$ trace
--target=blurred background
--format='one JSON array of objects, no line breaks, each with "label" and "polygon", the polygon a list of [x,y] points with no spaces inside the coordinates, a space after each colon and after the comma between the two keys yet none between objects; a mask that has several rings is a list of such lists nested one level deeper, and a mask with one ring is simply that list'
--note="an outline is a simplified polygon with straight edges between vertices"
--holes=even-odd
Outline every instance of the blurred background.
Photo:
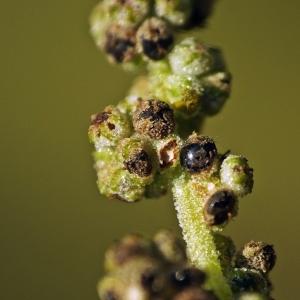
[{"label": "blurred background", "polygon": [[[0,274],[1,300],[54,300],[97,300],[95,284],[102,273],[103,252],[111,241],[128,232],[140,232],[150,236],[160,227],[178,228],[171,198],[167,198],[130,205],[112,201],[99,196],[95,182],[96,176],[92,167],[91,149],[86,134],[90,115],[121,99],[130,85],[133,76],[109,65],[101,53],[97,51],[88,33],[87,18],[96,1],[60,0],[44,1],[29,0],[25,1],[3,1],[0,12],[1,27],[0,68],[0,135],[0,251],[1,261]],[[226,229],[239,246],[251,239],[259,239],[274,243],[278,254],[278,263],[271,275],[275,286],[274,295],[277,300],[293,300],[299,298],[300,238],[300,202],[298,185],[300,144],[299,135],[299,53],[300,2],[296,0],[283,1],[279,0],[226,1],[220,0],[207,28],[198,34],[204,41],[222,46],[234,78],[233,94],[222,113],[208,120],[204,132],[214,137],[221,151],[229,149],[248,157],[255,170],[255,188],[253,193],[241,201],[239,217]]]}]

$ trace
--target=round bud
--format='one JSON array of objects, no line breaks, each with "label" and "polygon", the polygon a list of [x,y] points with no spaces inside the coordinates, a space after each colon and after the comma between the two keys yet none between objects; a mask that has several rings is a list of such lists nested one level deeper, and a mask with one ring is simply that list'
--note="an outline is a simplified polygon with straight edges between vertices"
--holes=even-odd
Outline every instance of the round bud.
[{"label": "round bud", "polygon": [[153,60],[159,60],[163,58],[169,51],[173,43],[173,35],[169,27],[166,22],[158,18],[153,17],[146,20],[139,28],[137,32],[137,37],[138,47],[139,51],[149,58]]},{"label": "round bud", "polygon": [[204,207],[204,214],[205,220],[209,226],[221,225],[229,221],[232,217],[236,215],[237,211],[237,200],[235,195],[231,191],[225,190],[215,192],[212,196],[210,196],[207,200]]},{"label": "round bud", "polygon": [[155,100],[142,100],[139,104],[136,110],[133,115],[133,124],[136,131],[142,135],[146,135],[153,139],[161,139],[166,137],[175,131],[175,123],[173,111],[167,103],[161,101]]},{"label": "round bud", "polygon": [[160,253],[164,258],[166,260],[171,263],[182,263],[186,261],[187,257],[186,258],[185,246],[182,240],[177,237],[172,231],[168,230],[161,230],[154,236],[153,240]]},{"label": "round bud", "polygon": [[120,240],[116,242],[110,247],[108,249],[105,254],[105,266],[108,271],[112,271],[126,263],[130,260],[137,257],[151,255],[152,248],[150,242],[141,236],[137,234],[130,234],[125,236]]},{"label": "round bud", "polygon": [[276,259],[276,254],[273,246],[262,242],[251,241],[245,245],[241,253],[241,257],[238,261],[242,266],[252,268],[256,270],[260,271],[264,273],[267,273],[272,270],[275,265]]},{"label": "round bud", "polygon": [[182,290],[188,287],[196,286],[200,286],[205,282],[206,278],[206,276],[204,272],[196,268],[192,267],[179,267],[174,270],[171,274],[171,278],[170,278],[172,286],[176,289]]},{"label": "round bud", "polygon": [[132,28],[123,27],[116,24],[111,25],[106,32],[106,36],[104,46],[105,51],[108,55],[112,62],[117,63],[126,63],[132,61],[135,57],[137,53],[135,48],[136,42],[136,36],[135,38],[136,33],[134,29]]},{"label": "round bud", "polygon": [[200,136],[192,135],[187,141],[185,145],[181,148],[180,155],[180,161],[182,166],[187,170],[192,173],[197,173],[205,170],[211,167],[217,154],[217,149],[214,142],[211,138],[204,136]]},{"label": "round bud", "polygon": [[202,93],[200,97],[201,107],[201,111],[208,115],[214,115],[219,112],[230,95],[231,89],[231,75],[227,72],[218,72],[208,76],[203,79],[203,89]]},{"label": "round bud", "polygon": [[91,123],[88,130],[88,135],[90,140],[95,146],[97,150],[103,147],[111,145],[111,143],[115,143],[121,139],[127,137],[131,134],[131,127],[128,119],[126,115],[122,114],[118,109],[112,106],[107,106],[103,112],[92,115],[91,119]]},{"label": "round bud", "polygon": [[218,299],[212,292],[203,290],[203,289],[198,288],[194,287],[193,288],[189,288],[182,291],[176,294],[173,300],[218,300]]},{"label": "round bud", "polygon": [[177,27],[182,27],[189,23],[190,18],[191,16],[193,5],[194,0],[156,0],[155,3],[155,11],[158,16],[163,18],[167,20],[173,25]]},{"label": "round bud", "polygon": [[148,14],[150,10],[150,0],[102,0],[100,5],[104,13],[104,18],[106,18],[110,21],[118,24],[123,27],[134,26],[138,26]]},{"label": "round bud", "polygon": [[124,165],[127,170],[132,174],[134,174],[140,177],[147,177],[151,175],[152,171],[152,165],[151,158],[148,153],[144,150],[139,150],[133,153],[132,153],[128,159],[128,160],[124,161]]},{"label": "round bud", "polygon": [[175,74],[178,74],[188,76],[199,76],[209,72],[214,68],[214,60],[213,56],[210,52],[208,47],[193,38],[186,38],[180,43],[175,46],[169,55],[169,59],[172,70]]},{"label": "round bud", "polygon": [[253,183],[253,169],[249,167],[248,161],[245,157],[236,155],[228,155],[222,163],[220,172],[221,182],[229,188],[233,190],[237,195],[242,196],[246,195],[252,191]]}]

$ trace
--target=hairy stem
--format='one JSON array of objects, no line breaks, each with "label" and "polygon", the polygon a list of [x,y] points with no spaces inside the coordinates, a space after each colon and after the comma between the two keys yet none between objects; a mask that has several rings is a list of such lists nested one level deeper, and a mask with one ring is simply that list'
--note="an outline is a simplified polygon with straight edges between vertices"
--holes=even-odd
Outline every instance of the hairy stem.
[{"label": "hairy stem", "polygon": [[223,273],[219,258],[219,253],[216,247],[211,229],[206,225],[203,214],[203,196],[200,191],[195,188],[191,179],[186,176],[188,175],[182,175],[173,181],[173,193],[177,215],[183,234],[184,239],[187,245],[187,252],[191,263],[196,267],[206,271],[208,275],[208,287],[214,291],[221,300],[229,300],[233,298],[231,290]]}]

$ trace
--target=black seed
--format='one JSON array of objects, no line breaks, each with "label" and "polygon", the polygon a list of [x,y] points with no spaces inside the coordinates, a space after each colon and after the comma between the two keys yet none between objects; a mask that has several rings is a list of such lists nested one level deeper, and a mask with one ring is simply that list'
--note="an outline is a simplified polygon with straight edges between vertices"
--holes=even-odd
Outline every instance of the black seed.
[{"label": "black seed", "polygon": [[141,177],[146,177],[150,175],[151,175],[152,169],[152,164],[151,159],[147,153],[146,151],[142,150],[132,155],[132,156],[129,160],[125,161],[124,164],[126,168],[130,173],[135,174]]},{"label": "black seed", "polygon": [[217,153],[217,150],[214,142],[210,138],[203,137],[197,141],[189,143],[182,148],[180,154],[180,161],[182,166],[192,173],[196,173],[205,170],[211,166]]},{"label": "black seed", "polygon": [[215,225],[220,225],[226,222],[233,216],[236,214],[236,197],[232,192],[225,190],[219,191],[212,195],[207,201],[205,205],[204,212],[205,219],[208,224],[212,226]]}]

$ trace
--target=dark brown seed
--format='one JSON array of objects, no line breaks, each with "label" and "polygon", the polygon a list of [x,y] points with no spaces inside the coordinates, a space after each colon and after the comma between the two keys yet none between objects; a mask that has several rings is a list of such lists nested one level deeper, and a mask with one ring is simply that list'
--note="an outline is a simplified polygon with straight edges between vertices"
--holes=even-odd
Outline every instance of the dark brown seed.
[{"label": "dark brown seed", "polygon": [[175,128],[175,123],[173,110],[169,106],[167,103],[157,100],[142,100],[133,115],[133,124],[135,129],[138,133],[146,135],[154,139],[161,139],[166,137],[170,134],[174,132]]},{"label": "dark brown seed", "polygon": [[135,41],[135,33],[134,29],[122,27],[118,25],[112,25],[106,33],[106,38],[104,48],[107,54],[111,57],[113,61],[119,63],[128,62],[132,60],[136,55],[135,46],[136,42]]},{"label": "dark brown seed", "polygon": [[170,49],[173,43],[173,36],[171,31],[166,22],[158,18],[152,17],[154,18],[147,19],[140,27],[137,33],[138,44],[141,52],[151,59],[156,60],[162,59],[166,55]]},{"label": "dark brown seed", "polygon": [[226,190],[222,190],[215,193],[206,201],[204,209],[204,216],[207,224],[211,226],[216,225],[221,225],[225,223],[232,217],[236,215],[237,211],[237,201],[235,195],[230,191]]},{"label": "dark brown seed", "polygon": [[147,152],[143,150],[140,150],[132,155],[128,160],[124,162],[125,168],[131,173],[139,176],[140,177],[146,177],[150,175],[151,175],[152,169],[152,164],[151,159]]},{"label": "dark brown seed", "polygon": [[217,154],[217,149],[213,140],[207,137],[203,136],[193,136],[189,138],[185,146],[181,149],[180,154],[180,159],[181,165],[191,173],[197,173],[209,168],[212,164]]}]

